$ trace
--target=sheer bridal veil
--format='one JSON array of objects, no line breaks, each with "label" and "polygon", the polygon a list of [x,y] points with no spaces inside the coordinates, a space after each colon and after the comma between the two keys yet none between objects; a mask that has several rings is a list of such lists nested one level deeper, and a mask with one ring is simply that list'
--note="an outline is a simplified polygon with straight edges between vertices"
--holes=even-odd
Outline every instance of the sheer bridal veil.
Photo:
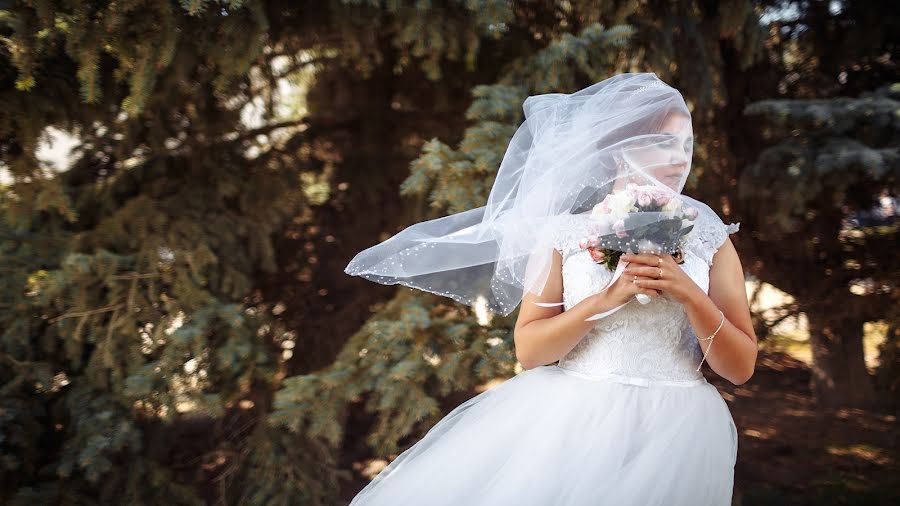
[{"label": "sheer bridal veil", "polygon": [[[344,272],[384,284],[399,284],[434,293],[506,316],[518,306],[526,291],[540,295],[551,268],[554,232],[568,216],[593,212],[609,196],[630,183],[653,186],[659,192],[678,196],[685,204],[717,221],[719,217],[706,205],[681,194],[690,170],[693,148],[691,115],[681,94],[652,73],[621,73],[570,94],[554,93],[528,96],[523,103],[525,118],[509,142],[485,206],[409,226],[386,241],[359,252],[346,267]],[[642,220],[619,221],[615,230],[627,233],[629,229],[647,225],[649,220],[660,219],[661,213],[642,213]]]}]

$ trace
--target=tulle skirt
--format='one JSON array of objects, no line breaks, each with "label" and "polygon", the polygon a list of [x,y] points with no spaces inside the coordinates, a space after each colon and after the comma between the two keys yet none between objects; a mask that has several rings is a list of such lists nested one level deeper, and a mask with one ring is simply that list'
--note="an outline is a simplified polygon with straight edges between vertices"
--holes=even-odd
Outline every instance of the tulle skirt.
[{"label": "tulle skirt", "polygon": [[459,405],[438,422],[418,442],[399,455],[356,495],[349,506],[473,506],[477,505],[560,506],[602,505],[619,506],[731,505],[738,433],[727,405],[715,387],[704,379],[693,382],[647,383],[644,379],[619,376],[594,377],[550,365],[527,370]]}]

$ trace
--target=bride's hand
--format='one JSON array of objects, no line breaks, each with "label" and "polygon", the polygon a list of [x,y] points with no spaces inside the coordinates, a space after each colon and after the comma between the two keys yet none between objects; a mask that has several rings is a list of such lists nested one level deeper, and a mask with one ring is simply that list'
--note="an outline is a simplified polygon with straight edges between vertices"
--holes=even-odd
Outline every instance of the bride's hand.
[{"label": "bride's hand", "polygon": [[617,280],[606,290],[596,295],[605,300],[603,305],[608,305],[607,302],[611,302],[613,307],[623,304],[629,301],[637,294],[643,294],[653,298],[659,297],[661,295],[659,291],[651,287],[641,286],[631,281],[636,278],[639,281],[643,279],[650,279],[640,274],[628,273],[627,268]]},{"label": "bride's hand", "polygon": [[674,299],[683,304],[696,297],[698,291],[703,291],[675,261],[670,254],[626,254],[621,255],[621,259],[630,262],[624,271],[623,276],[639,275],[636,282],[638,286],[657,290],[667,293]]}]

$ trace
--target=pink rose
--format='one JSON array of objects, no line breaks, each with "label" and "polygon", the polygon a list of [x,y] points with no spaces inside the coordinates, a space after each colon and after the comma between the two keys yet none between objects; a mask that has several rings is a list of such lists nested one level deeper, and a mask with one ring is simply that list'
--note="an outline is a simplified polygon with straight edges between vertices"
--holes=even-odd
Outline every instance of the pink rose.
[{"label": "pink rose", "polygon": [[690,220],[693,220],[697,218],[699,213],[697,209],[692,207],[687,207],[684,212],[686,217]]},{"label": "pink rose", "polygon": [[592,214],[595,215],[598,213],[603,213],[608,214],[612,211],[609,204],[610,196],[608,195],[603,201],[595,205],[592,211]]},{"label": "pink rose", "polygon": [[605,253],[601,249],[593,248],[589,248],[589,252],[593,261],[598,262],[603,262],[605,259]]},{"label": "pink rose", "polygon": [[639,194],[637,198],[637,202],[639,206],[643,207],[647,207],[651,204],[652,200],[651,196],[648,193],[644,192]]}]

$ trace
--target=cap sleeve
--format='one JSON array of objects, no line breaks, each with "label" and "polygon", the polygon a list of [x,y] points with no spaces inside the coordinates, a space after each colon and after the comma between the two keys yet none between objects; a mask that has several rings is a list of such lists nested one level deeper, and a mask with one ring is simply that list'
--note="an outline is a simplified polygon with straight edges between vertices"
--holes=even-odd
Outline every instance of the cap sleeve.
[{"label": "cap sleeve", "polygon": [[718,216],[712,220],[705,220],[698,231],[698,238],[701,244],[699,250],[699,254],[710,267],[713,265],[713,257],[718,250],[724,243],[729,234],[739,231],[740,223],[731,223],[726,225]]},{"label": "cap sleeve", "polygon": [[561,255],[563,262],[572,254],[581,251],[578,242],[585,237],[586,231],[586,220],[581,216],[569,215],[562,218],[553,229],[552,240],[553,246]]}]

